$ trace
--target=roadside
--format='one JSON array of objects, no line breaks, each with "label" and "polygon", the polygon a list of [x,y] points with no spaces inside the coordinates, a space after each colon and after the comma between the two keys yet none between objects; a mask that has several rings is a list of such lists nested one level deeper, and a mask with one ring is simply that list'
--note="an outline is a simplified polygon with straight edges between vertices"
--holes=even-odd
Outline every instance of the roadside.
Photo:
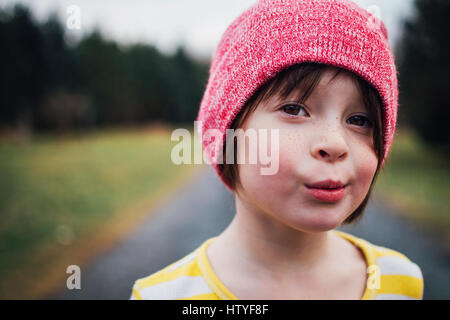
[{"label": "roadside", "polygon": [[441,240],[443,245],[450,253],[450,214],[449,210],[450,202],[450,167],[447,159],[437,151],[429,147],[410,129],[400,129],[395,139],[392,151],[383,170],[380,174],[376,183],[374,192],[378,194],[379,198],[383,198],[386,205],[390,206],[394,212],[437,235]]}]

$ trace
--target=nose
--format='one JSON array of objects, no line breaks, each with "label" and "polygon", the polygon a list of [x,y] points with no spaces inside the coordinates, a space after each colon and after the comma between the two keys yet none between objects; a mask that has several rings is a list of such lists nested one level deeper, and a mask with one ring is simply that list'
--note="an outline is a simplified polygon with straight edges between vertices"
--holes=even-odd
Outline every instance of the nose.
[{"label": "nose", "polygon": [[323,134],[319,135],[316,140],[312,143],[311,148],[311,152],[313,157],[319,160],[324,161],[330,162],[341,161],[345,159],[348,155],[348,146],[345,139],[339,131],[340,130],[327,128],[322,130]]}]

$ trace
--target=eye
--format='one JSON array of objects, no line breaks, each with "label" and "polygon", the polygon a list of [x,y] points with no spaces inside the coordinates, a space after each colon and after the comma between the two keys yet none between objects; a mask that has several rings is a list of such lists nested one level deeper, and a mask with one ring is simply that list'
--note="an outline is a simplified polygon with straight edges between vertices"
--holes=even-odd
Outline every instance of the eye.
[{"label": "eye", "polygon": [[303,110],[306,115],[306,109],[302,106],[297,104],[293,104],[291,103],[289,104],[283,105],[283,106],[279,108],[290,117],[295,117],[300,115],[302,109]]},{"label": "eye", "polygon": [[357,115],[352,117],[347,121],[355,120],[353,121],[356,125],[361,126],[365,126],[371,128],[373,125],[372,121],[367,118],[367,117],[361,115]]}]

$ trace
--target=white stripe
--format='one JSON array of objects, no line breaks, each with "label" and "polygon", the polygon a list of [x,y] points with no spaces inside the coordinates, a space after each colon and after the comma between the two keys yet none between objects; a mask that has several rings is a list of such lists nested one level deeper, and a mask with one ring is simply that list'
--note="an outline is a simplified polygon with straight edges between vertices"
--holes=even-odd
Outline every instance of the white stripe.
[{"label": "white stripe", "polygon": [[141,289],[140,292],[142,299],[147,300],[170,300],[186,298],[196,295],[200,294],[211,293],[213,292],[206,282],[202,276],[182,276],[176,279]]},{"label": "white stripe", "polygon": [[377,294],[375,298],[375,300],[420,300],[413,297],[408,296],[399,294]]},{"label": "white stripe", "polygon": [[172,266],[166,270],[166,272],[170,272],[186,264],[191,261],[195,258],[195,253],[191,253],[191,254],[183,258],[179,261],[177,262]]},{"label": "white stripe", "polygon": [[422,274],[420,269],[417,264],[400,257],[396,256],[382,256],[378,257],[377,261],[380,268],[380,274],[385,275],[408,275],[417,278],[422,279]]}]

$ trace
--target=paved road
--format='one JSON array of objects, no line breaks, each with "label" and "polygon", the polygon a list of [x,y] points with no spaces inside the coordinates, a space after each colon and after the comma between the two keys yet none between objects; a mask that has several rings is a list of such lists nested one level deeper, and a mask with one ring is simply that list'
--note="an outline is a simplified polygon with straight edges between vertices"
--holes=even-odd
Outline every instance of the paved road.
[{"label": "paved road", "polygon": [[[149,216],[148,220],[137,228],[127,239],[86,266],[81,266],[81,290],[69,290],[64,287],[47,298],[54,299],[129,299],[133,282],[137,279],[152,273],[179,259],[196,248],[207,238],[218,235],[230,222],[234,213],[234,197],[221,183],[211,167],[207,167],[204,174],[200,174],[198,178],[178,190],[171,201]],[[425,280],[424,299],[450,299],[450,254],[442,249],[434,236],[391,213],[380,201],[373,199],[367,208],[363,219],[354,227],[343,227],[339,229],[363,238],[375,244],[395,249],[405,254],[421,267]]]}]

